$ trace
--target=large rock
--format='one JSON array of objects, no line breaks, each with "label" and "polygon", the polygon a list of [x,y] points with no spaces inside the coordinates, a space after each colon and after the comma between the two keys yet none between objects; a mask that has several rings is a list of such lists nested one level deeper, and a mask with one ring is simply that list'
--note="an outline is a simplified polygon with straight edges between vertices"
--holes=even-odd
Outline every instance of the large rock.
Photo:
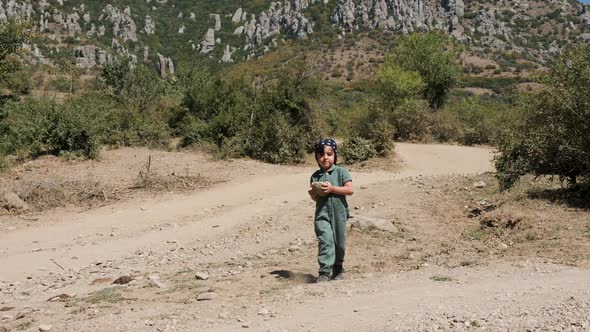
[{"label": "large rock", "polygon": [[238,8],[234,14],[232,18],[232,22],[236,24],[241,22],[241,20],[243,12],[242,8]]},{"label": "large rock", "polygon": [[9,211],[18,212],[25,212],[31,209],[28,204],[22,200],[19,196],[11,192],[7,192],[9,193],[4,193],[0,199],[0,207],[1,207]]},{"label": "large rock", "polygon": [[369,230],[376,230],[390,232],[397,232],[398,230],[396,226],[390,220],[378,218],[361,216],[354,216],[350,222],[351,228],[355,228]]},{"label": "large rock", "polygon": [[216,31],[220,31],[221,29],[221,19],[219,14],[210,14],[210,18],[211,16],[213,18],[215,22],[214,29]]},{"label": "large rock", "polygon": [[201,53],[205,53],[205,54],[209,53],[214,50],[215,44],[215,30],[212,28],[210,28],[205,35],[201,43]]},{"label": "large rock", "polygon": [[222,55],[221,62],[226,63],[232,63],[233,61],[232,56],[234,51],[236,50],[229,47],[231,46],[227,45],[226,45],[223,56]]},{"label": "large rock", "polygon": [[147,15],[145,18],[145,25],[144,30],[147,35],[154,35],[155,33],[156,28],[155,23],[151,16]]}]

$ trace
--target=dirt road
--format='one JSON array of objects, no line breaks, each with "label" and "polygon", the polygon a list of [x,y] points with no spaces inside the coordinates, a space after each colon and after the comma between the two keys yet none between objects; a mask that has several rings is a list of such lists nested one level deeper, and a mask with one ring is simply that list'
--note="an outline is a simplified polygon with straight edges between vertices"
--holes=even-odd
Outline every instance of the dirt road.
[{"label": "dirt road", "polygon": [[[373,271],[363,271],[362,255],[384,256],[383,248],[369,246],[367,241],[388,241],[391,251],[404,256],[411,241],[427,247],[428,237],[444,238],[444,227],[434,224],[432,212],[421,206],[421,197],[431,194],[420,186],[416,189],[405,185],[405,180],[491,171],[491,151],[487,149],[437,145],[398,144],[395,148],[402,165],[399,172],[352,172],[357,192],[349,202],[361,213],[376,216],[396,215],[407,228],[406,234],[389,239],[365,234],[351,235],[350,279],[321,285],[311,283],[315,274],[314,243],[311,222],[313,208],[305,192],[312,167],[278,167],[271,173],[245,172],[207,190],[188,194],[170,194],[152,198],[131,200],[80,213],[60,210],[43,214],[30,226],[0,234],[0,306],[13,307],[3,320],[9,328],[35,331],[39,324],[52,324],[57,331],[87,331],[111,329],[117,331],[184,331],[208,329],[219,330],[251,328],[255,330],[415,330],[489,328],[493,329],[548,328],[582,330],[590,328],[583,312],[590,310],[590,272],[537,262],[497,263],[483,266],[451,268],[423,263],[435,256],[430,250],[416,248],[422,263],[417,271],[400,272],[406,268],[386,268],[398,264],[395,260],[382,259],[371,266],[386,266]],[[135,280],[126,286],[108,286],[109,282],[120,275],[131,275]],[[216,294],[212,301],[197,301],[196,296],[210,291]],[[66,306],[60,302],[45,302],[50,296],[66,294]],[[195,280],[194,272],[205,271],[211,276],[208,280]],[[153,283],[154,275],[165,285]],[[20,310],[24,318],[16,319]]]}]

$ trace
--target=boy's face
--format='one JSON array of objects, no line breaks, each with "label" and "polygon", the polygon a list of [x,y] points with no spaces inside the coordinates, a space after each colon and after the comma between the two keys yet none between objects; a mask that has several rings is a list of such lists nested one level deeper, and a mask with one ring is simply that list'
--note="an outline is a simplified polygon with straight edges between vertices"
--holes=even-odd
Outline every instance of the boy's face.
[{"label": "boy's face", "polygon": [[316,153],[316,159],[321,168],[325,171],[326,171],[331,168],[334,163],[335,158],[335,154],[333,148],[329,146],[325,146],[323,152],[320,152]]}]

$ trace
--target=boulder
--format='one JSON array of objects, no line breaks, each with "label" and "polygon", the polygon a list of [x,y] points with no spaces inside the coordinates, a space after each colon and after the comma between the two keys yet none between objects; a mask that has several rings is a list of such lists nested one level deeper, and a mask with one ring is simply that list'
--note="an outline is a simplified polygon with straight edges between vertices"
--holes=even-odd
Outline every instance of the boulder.
[{"label": "boulder", "polygon": [[9,211],[25,212],[31,209],[28,204],[22,200],[19,196],[11,192],[7,192],[9,193],[4,193],[0,199],[0,207],[1,207]]},{"label": "boulder", "polygon": [[385,219],[372,217],[360,216],[354,216],[350,222],[351,228],[355,228],[367,230],[374,230],[390,232],[394,233],[399,231],[392,221]]}]

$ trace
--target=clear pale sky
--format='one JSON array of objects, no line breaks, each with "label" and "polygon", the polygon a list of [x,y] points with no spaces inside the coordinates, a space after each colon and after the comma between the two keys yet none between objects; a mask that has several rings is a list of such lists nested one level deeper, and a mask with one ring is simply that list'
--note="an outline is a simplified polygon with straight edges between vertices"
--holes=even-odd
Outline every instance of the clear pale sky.
[{"label": "clear pale sky", "polygon": [[590,4],[590,0],[579,0],[583,3]]}]

